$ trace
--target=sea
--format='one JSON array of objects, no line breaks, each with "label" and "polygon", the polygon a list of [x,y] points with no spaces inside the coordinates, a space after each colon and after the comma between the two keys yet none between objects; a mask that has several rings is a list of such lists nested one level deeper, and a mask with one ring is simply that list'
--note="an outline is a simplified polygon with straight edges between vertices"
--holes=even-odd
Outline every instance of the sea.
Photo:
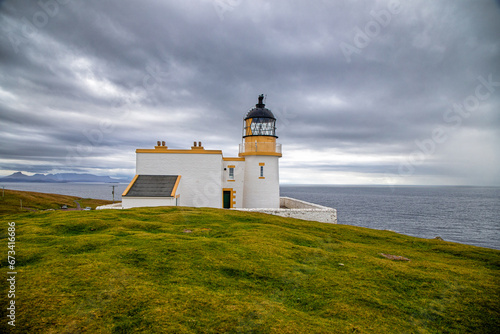
[{"label": "sea", "polygon": [[[500,187],[434,186],[354,186],[282,185],[280,189],[281,195],[306,201],[337,209],[338,223],[383,230],[391,230],[398,233],[423,238],[434,238],[439,236],[444,240],[500,250]],[[90,198],[113,200],[113,188],[115,201],[121,201],[121,194],[128,185],[123,183],[5,183],[0,185],[8,189],[61,194]]]}]

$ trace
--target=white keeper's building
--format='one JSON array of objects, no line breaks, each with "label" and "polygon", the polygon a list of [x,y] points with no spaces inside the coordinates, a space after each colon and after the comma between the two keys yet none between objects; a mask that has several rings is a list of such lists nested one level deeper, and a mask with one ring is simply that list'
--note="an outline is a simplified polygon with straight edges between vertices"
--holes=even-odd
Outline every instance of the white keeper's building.
[{"label": "white keeper's building", "polygon": [[240,146],[238,157],[224,157],[221,150],[206,150],[199,141],[189,149],[170,149],[160,140],[153,149],[136,149],[136,175],[122,195],[122,207],[126,209],[136,207],[169,206],[211,207],[218,208],[280,208],[279,179],[279,159],[282,155],[281,144],[276,143],[276,118],[263,102],[264,96],[260,94],[258,104],[246,114],[243,125],[243,140]]}]

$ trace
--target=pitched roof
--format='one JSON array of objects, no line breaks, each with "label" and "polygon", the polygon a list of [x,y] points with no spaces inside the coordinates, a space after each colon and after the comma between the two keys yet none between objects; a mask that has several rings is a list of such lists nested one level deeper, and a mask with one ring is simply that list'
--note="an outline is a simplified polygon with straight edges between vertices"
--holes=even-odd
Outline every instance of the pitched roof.
[{"label": "pitched roof", "polygon": [[180,180],[180,175],[138,175],[132,182],[132,184],[127,193],[122,196],[129,197],[171,197],[175,196],[175,191],[178,184],[178,180]]}]

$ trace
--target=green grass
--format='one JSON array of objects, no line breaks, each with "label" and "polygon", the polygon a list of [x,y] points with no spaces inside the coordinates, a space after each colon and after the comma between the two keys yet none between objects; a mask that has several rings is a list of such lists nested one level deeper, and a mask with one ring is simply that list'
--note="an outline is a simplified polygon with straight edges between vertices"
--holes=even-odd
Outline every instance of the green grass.
[{"label": "green grass", "polygon": [[41,210],[56,210],[61,209],[62,205],[67,205],[68,208],[77,208],[75,201],[79,202],[82,208],[89,207],[93,209],[97,206],[113,203],[111,201],[81,198],[73,196],[21,191],[18,191],[5,189],[2,197],[0,197],[0,215]]},{"label": "green grass", "polygon": [[[498,333],[500,310],[499,272],[500,266],[500,251],[434,240],[419,239],[390,232],[348,226],[317,223],[260,214],[225,210],[174,207],[122,210],[20,213],[4,216],[1,238],[6,253],[6,230],[8,221],[16,221],[17,294],[17,333],[416,333]],[[394,261],[384,258],[380,253],[404,256],[412,261]],[[1,293],[0,301],[3,310],[8,301],[6,293]],[[7,264],[5,255],[0,262],[5,273]],[[6,318],[2,317],[0,331],[6,328]]]}]

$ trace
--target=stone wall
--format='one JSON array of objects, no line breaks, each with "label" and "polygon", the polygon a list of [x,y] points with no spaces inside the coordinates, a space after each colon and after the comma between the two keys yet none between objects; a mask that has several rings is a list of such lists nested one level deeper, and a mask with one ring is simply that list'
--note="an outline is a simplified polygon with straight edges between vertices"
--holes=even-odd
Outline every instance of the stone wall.
[{"label": "stone wall", "polygon": [[250,212],[257,212],[292,218],[336,224],[337,222],[337,213],[336,209],[331,208],[295,199],[287,197],[280,197],[280,209],[265,208],[253,209],[233,209],[236,210]]},{"label": "stone wall", "polygon": [[119,203],[117,203],[106,205],[96,207],[96,210],[115,209],[123,209],[122,204],[120,201]]}]

